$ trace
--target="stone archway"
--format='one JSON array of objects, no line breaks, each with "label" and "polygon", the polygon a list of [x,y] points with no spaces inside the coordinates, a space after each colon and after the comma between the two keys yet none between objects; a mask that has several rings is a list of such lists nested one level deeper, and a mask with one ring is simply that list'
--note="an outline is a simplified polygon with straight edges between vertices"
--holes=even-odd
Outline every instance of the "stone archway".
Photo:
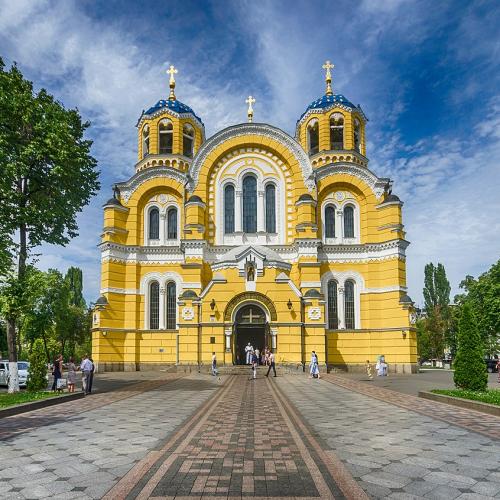
[{"label": "stone archway", "polygon": [[269,314],[269,321],[277,321],[277,314],[275,306],[271,299],[265,295],[258,292],[244,292],[237,295],[230,300],[227,305],[224,314],[224,322],[234,322],[233,314],[236,307],[242,303],[247,302],[260,303]]}]

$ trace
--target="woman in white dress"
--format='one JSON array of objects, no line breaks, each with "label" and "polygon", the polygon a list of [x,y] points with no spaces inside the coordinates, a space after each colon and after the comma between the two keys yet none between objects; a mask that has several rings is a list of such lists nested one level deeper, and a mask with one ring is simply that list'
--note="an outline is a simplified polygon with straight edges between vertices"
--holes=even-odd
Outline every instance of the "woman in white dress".
[{"label": "woman in white dress", "polygon": [[320,378],[319,367],[318,359],[317,355],[314,350],[312,352],[310,366],[310,377],[308,378]]}]

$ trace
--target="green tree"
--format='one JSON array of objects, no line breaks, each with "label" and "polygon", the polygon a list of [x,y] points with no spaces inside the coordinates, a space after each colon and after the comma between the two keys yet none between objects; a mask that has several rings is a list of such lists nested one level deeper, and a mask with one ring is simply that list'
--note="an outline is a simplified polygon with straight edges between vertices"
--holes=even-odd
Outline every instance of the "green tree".
[{"label": "green tree", "polygon": [[28,374],[27,389],[30,391],[39,391],[47,388],[47,382],[46,378],[47,372],[47,363],[44,345],[41,339],[37,339],[34,343],[29,358],[30,365]]},{"label": "green tree", "polygon": [[427,360],[433,358],[433,354],[430,341],[429,335],[426,324],[426,320],[423,318],[417,320],[416,324],[417,346],[418,355],[420,360]]},{"label": "green tree", "polygon": [[458,330],[458,346],[457,355],[454,364],[454,382],[457,388],[479,391],[486,391],[488,378],[483,357],[484,353],[482,340],[478,330],[476,321],[470,304],[465,303],[462,309]]},{"label": "green tree", "polygon": [[[0,262],[10,259],[11,268],[16,265],[15,276],[19,284],[23,283],[30,249],[44,242],[65,246],[78,232],[76,216],[89,201],[99,188],[96,160],[90,155],[91,141],[84,139],[84,134],[89,125],[82,120],[77,110],[68,110],[43,89],[35,93],[31,82],[26,80],[14,64],[7,72],[4,63],[0,58],[0,165],[2,173],[0,177],[0,234],[2,241]],[[14,307],[6,318],[10,368],[12,374],[9,392],[18,391],[16,329],[19,312]],[[8,289],[19,295],[12,300],[22,305],[24,288],[19,286]]]}]

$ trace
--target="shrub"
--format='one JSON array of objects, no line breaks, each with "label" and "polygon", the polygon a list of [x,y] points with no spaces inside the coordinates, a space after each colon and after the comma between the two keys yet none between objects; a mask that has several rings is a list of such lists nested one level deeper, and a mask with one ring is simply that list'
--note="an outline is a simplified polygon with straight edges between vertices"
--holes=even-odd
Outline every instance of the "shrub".
[{"label": "shrub", "polygon": [[488,376],[486,370],[484,359],[484,347],[470,305],[466,303],[463,307],[458,330],[458,349],[454,364],[454,382],[457,388],[476,391],[485,391],[487,387]]},{"label": "shrub", "polygon": [[30,391],[38,391],[46,389],[47,385],[47,381],[46,377],[47,371],[46,356],[43,343],[41,339],[36,339],[33,345],[32,351],[29,357],[30,366],[28,375],[27,388]]}]

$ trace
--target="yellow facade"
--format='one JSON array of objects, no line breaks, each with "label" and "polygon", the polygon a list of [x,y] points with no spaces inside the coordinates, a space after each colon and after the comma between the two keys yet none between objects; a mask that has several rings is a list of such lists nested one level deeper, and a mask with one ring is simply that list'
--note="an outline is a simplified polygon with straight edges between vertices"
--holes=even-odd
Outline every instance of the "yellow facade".
[{"label": "yellow facade", "polygon": [[361,109],[327,87],[327,94],[310,105],[297,123],[295,139],[274,126],[260,123],[246,123],[228,127],[205,140],[204,125],[192,110],[175,99],[171,80],[171,98],[160,101],[142,115],[138,122],[138,160],[133,177],[116,185],[115,196],[104,205],[104,229],[102,235],[101,295],[94,311],[93,356],[99,370],[131,370],[183,365],[209,365],[214,351],[220,366],[244,362],[246,341],[261,350],[267,346],[275,352],[277,363],[295,366],[309,362],[311,350],[317,351],[320,363],[332,368],[359,370],[382,354],[393,371],[410,373],[416,369],[416,343],[411,301],[406,293],[405,236],[401,213],[402,203],[391,191],[391,180],[377,177],[367,166],[365,130],[366,119]]}]

